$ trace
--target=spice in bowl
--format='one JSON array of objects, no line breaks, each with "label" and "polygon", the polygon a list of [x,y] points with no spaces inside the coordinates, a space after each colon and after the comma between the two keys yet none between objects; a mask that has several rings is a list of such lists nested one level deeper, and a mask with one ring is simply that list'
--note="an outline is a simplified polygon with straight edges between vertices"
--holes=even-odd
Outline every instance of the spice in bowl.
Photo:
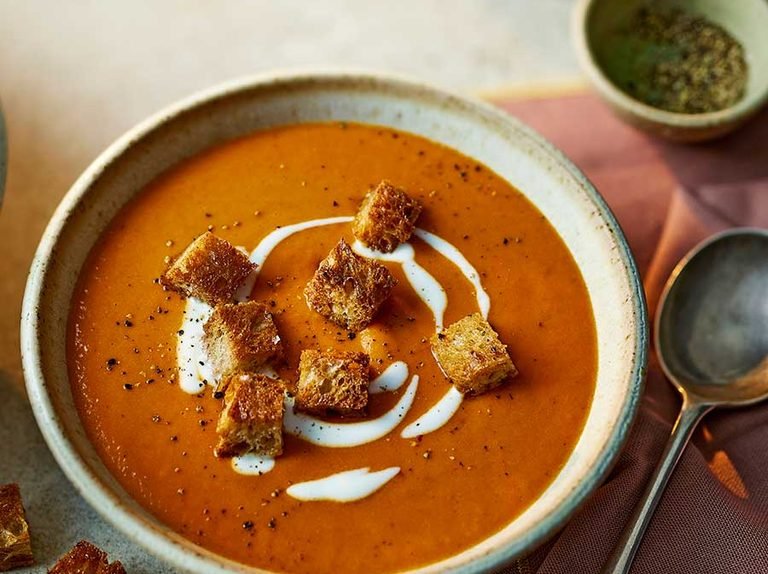
[{"label": "spice in bowl", "polygon": [[748,69],[742,45],[722,27],[701,16],[689,14],[677,9],[670,10],[649,5],[638,10],[628,27],[620,31],[625,40],[620,42],[624,69],[618,84],[629,95],[651,106],[676,113],[695,114],[719,111],[735,104],[744,96],[748,77]]}]

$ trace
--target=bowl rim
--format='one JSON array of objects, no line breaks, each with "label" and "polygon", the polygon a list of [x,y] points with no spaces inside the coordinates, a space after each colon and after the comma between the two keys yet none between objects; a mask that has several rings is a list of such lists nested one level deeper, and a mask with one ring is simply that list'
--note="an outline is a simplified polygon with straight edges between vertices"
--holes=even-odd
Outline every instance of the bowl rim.
[{"label": "bowl rim", "polygon": [[[598,214],[616,240],[619,263],[627,278],[636,341],[632,356],[628,387],[614,427],[589,473],[550,515],[525,534],[516,544],[499,545],[474,561],[462,563],[444,572],[475,572],[498,568],[526,555],[555,535],[586,501],[602,482],[616,463],[637,415],[644,386],[648,359],[649,333],[645,294],[635,261],[621,227],[602,196],[582,172],[558,149],[542,136],[513,116],[490,104],[394,75],[352,70],[291,70],[240,77],[197,92],[162,109],[134,126],[112,143],[89,165],[64,196],[45,229],[31,265],[23,299],[21,318],[21,350],[24,379],[35,419],[56,461],[75,488],[99,514],[130,539],[161,560],[185,571],[210,572],[267,572],[237,562],[205,549],[178,535],[170,535],[158,521],[124,507],[116,493],[94,475],[63,431],[61,421],[48,393],[42,367],[38,335],[40,319],[38,310],[45,283],[48,262],[55,254],[59,237],[68,224],[68,215],[88,193],[91,185],[110,164],[147,135],[182,114],[211,102],[232,97],[251,90],[287,86],[309,82],[345,82],[349,85],[362,83],[393,89],[409,98],[449,99],[458,102],[479,119],[507,124],[522,132],[572,176],[594,205]],[[441,563],[437,562],[413,570],[432,569]]]},{"label": "bowl rim", "polygon": [[[581,68],[598,91],[604,97],[615,107],[650,122],[683,129],[702,129],[729,124],[739,124],[758,111],[768,102],[768,82],[758,91],[752,94],[746,93],[744,97],[733,105],[718,111],[694,114],[690,114],[667,111],[647,104],[630,96],[618,87],[598,63],[590,43],[589,19],[598,0],[578,0],[573,8],[571,20],[571,34]],[[767,11],[768,4],[763,3]]]}]

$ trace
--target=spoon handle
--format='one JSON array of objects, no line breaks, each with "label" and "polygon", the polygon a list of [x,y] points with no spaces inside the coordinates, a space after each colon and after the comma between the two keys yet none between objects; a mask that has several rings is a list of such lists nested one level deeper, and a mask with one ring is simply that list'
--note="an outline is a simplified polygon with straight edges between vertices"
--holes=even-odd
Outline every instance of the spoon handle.
[{"label": "spoon handle", "polygon": [[713,406],[692,403],[685,399],[682,408],[660,460],[639,503],[624,530],[622,536],[603,570],[603,574],[627,574],[645,531],[662,496],[666,485],[696,425],[705,414],[711,410]]}]

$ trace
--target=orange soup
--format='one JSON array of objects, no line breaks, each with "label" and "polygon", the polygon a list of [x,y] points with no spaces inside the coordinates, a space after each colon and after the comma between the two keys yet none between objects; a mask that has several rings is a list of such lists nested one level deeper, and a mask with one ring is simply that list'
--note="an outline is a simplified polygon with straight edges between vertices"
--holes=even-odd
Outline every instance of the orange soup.
[{"label": "orange soup", "polygon": [[[486,167],[457,152],[414,135],[373,126],[337,123],[300,125],[267,130],[225,144],[182,163],[149,186],[118,214],[91,252],[74,294],[69,324],[68,365],[74,398],[85,428],[107,467],[135,499],[158,519],[197,544],[239,562],[281,572],[391,572],[435,562],[462,551],[502,529],[542,494],[570,455],[582,430],[594,391],[597,363],[596,334],[590,301],[581,274],[564,243],[542,214],[518,191]],[[267,473],[238,473],[230,460],[215,457],[216,421],[222,405],[207,386],[193,394],[183,391],[177,353],[186,302],[179,295],[163,289],[157,280],[174,256],[206,229],[249,252],[274,231],[296,223],[335,217],[340,219],[292,233],[275,245],[260,267],[250,298],[269,302],[287,354],[287,364],[276,369],[283,380],[296,381],[299,355],[303,349],[333,349],[369,352],[373,377],[400,360],[407,365],[408,382],[396,390],[371,395],[369,420],[385,417],[410,391],[413,402],[393,429],[379,439],[349,447],[327,447],[286,432],[284,452]],[[484,395],[465,398],[445,424],[425,434],[403,432],[442,399],[451,386],[432,357],[429,341],[436,321],[397,260],[384,263],[399,282],[371,325],[354,337],[308,308],[302,293],[318,265],[340,238],[354,242],[347,216],[354,216],[366,191],[383,179],[390,180],[424,205],[416,235],[410,239],[415,261],[441,285],[447,297],[445,326],[478,311],[478,290],[458,264],[424,239],[429,233],[451,246],[473,267],[490,303],[489,318],[521,374]],[[360,468],[398,470],[380,489],[356,501],[300,500],[285,491],[293,485]]]}]

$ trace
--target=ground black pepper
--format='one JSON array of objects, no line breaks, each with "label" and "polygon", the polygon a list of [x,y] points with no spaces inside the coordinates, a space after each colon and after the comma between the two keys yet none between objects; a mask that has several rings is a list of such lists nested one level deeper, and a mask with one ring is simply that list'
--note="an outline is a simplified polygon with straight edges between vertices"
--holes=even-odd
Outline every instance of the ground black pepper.
[{"label": "ground black pepper", "polygon": [[720,26],[702,17],[675,10],[647,6],[640,9],[628,29],[621,33],[627,36],[624,46],[629,67],[629,74],[621,87],[632,96],[649,105],[672,112],[693,114],[717,111],[732,106],[743,97],[747,82],[748,70],[742,45]]}]

